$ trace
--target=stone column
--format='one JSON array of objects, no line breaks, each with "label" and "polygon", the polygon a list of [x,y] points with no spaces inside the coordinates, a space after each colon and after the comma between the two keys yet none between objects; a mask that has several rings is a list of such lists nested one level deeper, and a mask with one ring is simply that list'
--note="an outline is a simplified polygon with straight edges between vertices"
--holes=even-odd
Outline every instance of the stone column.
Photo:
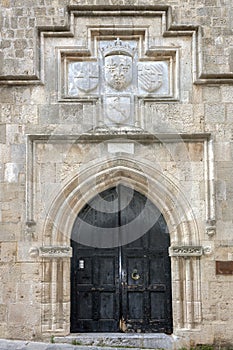
[{"label": "stone column", "polygon": [[70,289],[69,285],[70,275],[70,258],[73,250],[69,247],[55,247],[52,246],[48,247],[42,247],[39,249],[40,255],[42,258],[43,277],[42,318],[42,332],[54,333],[62,335],[69,333],[69,327],[70,319],[69,315],[70,305]]},{"label": "stone column", "polygon": [[173,260],[172,268],[173,267],[172,275],[173,277],[173,288],[176,288],[173,292],[173,297],[175,297],[173,304],[174,309],[173,311],[176,324],[174,324],[174,329],[194,329],[201,321],[201,302],[200,279],[200,257],[203,253],[203,248],[199,246],[173,246],[168,249]]}]

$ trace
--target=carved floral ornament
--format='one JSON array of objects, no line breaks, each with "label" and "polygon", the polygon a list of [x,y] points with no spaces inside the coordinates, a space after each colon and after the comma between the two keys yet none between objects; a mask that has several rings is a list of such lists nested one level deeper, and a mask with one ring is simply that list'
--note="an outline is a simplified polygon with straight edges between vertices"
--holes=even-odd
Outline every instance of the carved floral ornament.
[{"label": "carved floral ornament", "polygon": [[213,252],[213,247],[209,246],[195,246],[189,245],[191,246],[173,246],[169,248],[169,255],[172,257],[182,257],[186,258],[191,257],[199,257],[203,255],[211,255]]},{"label": "carved floral ornament", "polygon": [[[30,248],[29,253],[31,258],[38,258],[36,257],[45,258],[68,258],[72,257],[72,248],[68,246],[45,246],[41,247],[38,247],[40,248],[34,247]],[[173,246],[169,248],[169,255],[172,257],[198,257],[203,255],[204,254],[211,254],[212,250],[212,248],[210,247],[194,246]]]},{"label": "carved floral ornament", "polygon": [[174,246],[169,248],[169,254],[170,256],[187,257],[195,257],[202,256],[204,252],[204,251],[203,247],[199,246]]},{"label": "carved floral ornament", "polygon": [[38,247],[32,247],[29,251],[30,257],[33,258],[38,258],[36,257],[45,258],[68,258],[72,257],[72,248],[67,246],[43,246],[43,247],[36,248]]}]

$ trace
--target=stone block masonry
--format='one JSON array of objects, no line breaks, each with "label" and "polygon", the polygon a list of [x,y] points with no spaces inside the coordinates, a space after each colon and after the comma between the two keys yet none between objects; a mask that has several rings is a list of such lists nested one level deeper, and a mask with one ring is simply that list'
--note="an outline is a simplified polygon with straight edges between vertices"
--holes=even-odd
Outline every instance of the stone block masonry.
[{"label": "stone block masonry", "polygon": [[48,339],[52,336],[70,336],[71,281],[70,266],[72,251],[70,241],[73,226],[78,213],[95,195],[119,184],[133,188],[153,202],[164,216],[170,236],[170,248],[172,301],[174,349],[202,344],[232,344],[232,274],[217,273],[217,262],[231,262],[233,258],[233,188],[232,183],[233,161],[233,39],[231,15],[233,6],[229,1],[132,0],[38,0],[34,1],[0,0],[1,47],[0,60],[0,338],[28,340]]}]

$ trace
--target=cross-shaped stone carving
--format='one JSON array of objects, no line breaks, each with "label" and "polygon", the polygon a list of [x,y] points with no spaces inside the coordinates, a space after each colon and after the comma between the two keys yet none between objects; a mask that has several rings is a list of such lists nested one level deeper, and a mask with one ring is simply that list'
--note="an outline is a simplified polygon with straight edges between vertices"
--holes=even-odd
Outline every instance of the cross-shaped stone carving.
[{"label": "cross-shaped stone carving", "polygon": [[76,99],[89,100],[92,98],[99,99],[102,106],[103,115],[102,120],[106,125],[123,125],[127,124],[132,125],[136,124],[135,111],[135,106],[141,98],[154,98],[170,96],[169,72],[170,68],[168,59],[161,59],[159,60],[139,57],[138,40],[126,40],[118,38],[115,40],[103,40],[98,42],[98,57],[87,59],[83,57],[68,61],[68,79],[67,90],[68,96]]}]

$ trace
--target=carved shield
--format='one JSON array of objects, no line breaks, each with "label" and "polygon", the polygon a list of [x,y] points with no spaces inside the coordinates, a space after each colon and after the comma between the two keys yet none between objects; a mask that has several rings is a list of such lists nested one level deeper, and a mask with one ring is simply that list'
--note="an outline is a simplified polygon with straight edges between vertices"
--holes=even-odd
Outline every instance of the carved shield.
[{"label": "carved shield", "polygon": [[163,71],[164,69],[162,64],[157,62],[147,63],[149,62],[145,62],[143,63],[139,63],[138,66],[138,81],[139,87],[148,92],[151,93],[159,89],[163,84]]},{"label": "carved shield", "polygon": [[105,102],[105,114],[107,118],[117,124],[120,124],[125,122],[130,118],[131,114],[131,102],[130,97],[126,96],[109,96],[111,97],[106,97]]},{"label": "carved shield", "polygon": [[99,70],[97,62],[75,62],[69,64],[69,95],[73,95],[77,94],[77,89],[85,93],[87,93],[91,92],[97,88],[99,81]]},{"label": "carved shield", "polygon": [[104,71],[105,79],[106,83],[114,89],[120,91],[128,87],[132,80],[132,57],[131,57],[124,55],[121,54],[117,55],[110,55],[106,57],[105,58]]}]

